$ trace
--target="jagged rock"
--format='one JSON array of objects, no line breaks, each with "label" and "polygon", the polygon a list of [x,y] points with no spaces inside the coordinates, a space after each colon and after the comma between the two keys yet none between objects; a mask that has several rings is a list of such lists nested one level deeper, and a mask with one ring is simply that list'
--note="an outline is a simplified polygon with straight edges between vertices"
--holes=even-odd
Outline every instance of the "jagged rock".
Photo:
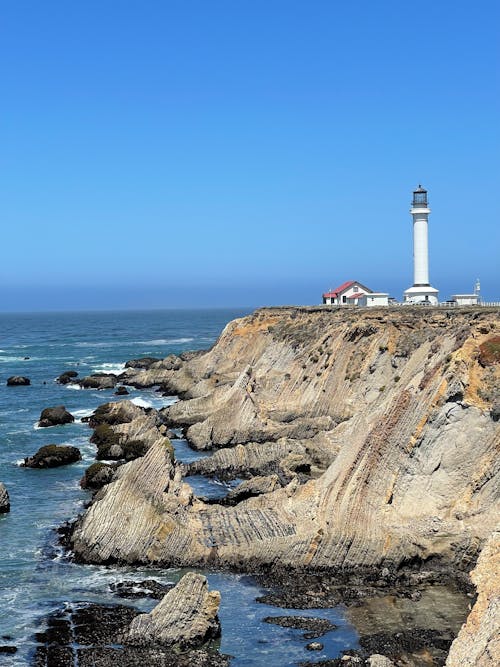
[{"label": "jagged rock", "polygon": [[136,405],[129,400],[105,403],[97,408],[90,416],[81,420],[87,422],[91,428],[95,428],[101,424],[115,425],[129,423],[138,418],[144,417],[145,413],[145,409]]},{"label": "jagged rock", "polygon": [[323,650],[324,646],[322,643],[318,642],[311,642],[306,645],[306,649],[310,651],[318,651]]},{"label": "jagged rock", "polygon": [[190,572],[186,574],[172,590],[168,592],[160,603],[148,614],[142,614],[134,618],[125,637],[125,643],[140,645],[154,643],[171,646],[183,650],[187,648],[198,647],[210,640],[220,636],[220,624],[217,616],[220,603],[220,593],[216,591],[209,591],[206,578],[202,575]]},{"label": "jagged rock", "polygon": [[130,360],[125,363],[125,368],[144,369],[148,369],[154,364],[163,360],[161,358],[149,357],[142,357],[142,358]]},{"label": "jagged rock", "polygon": [[115,387],[118,381],[116,375],[108,373],[97,373],[85,377],[77,382],[82,388],[87,389],[96,389],[98,390],[111,389]]},{"label": "jagged rock", "polygon": [[34,456],[25,458],[22,466],[32,468],[50,468],[57,467],[73,463],[82,459],[81,454],[78,448],[69,446],[51,444],[41,447]]},{"label": "jagged rock", "polygon": [[46,408],[41,412],[40,419],[38,423],[38,427],[50,427],[74,422],[74,416],[67,411],[63,405]]},{"label": "jagged rock", "polygon": [[274,491],[282,486],[277,475],[272,475],[268,477],[254,477],[241,483],[236,487],[230,491],[226,497],[226,501],[237,503],[250,497],[256,496]]},{"label": "jagged rock", "polygon": [[12,376],[7,379],[7,386],[27,386],[31,384],[30,380],[28,377],[22,376]]},{"label": "jagged rock", "polygon": [[129,395],[129,392],[125,386],[118,386],[114,394],[118,396],[125,395]]},{"label": "jagged rock", "polygon": [[446,663],[446,667],[497,667],[500,663],[500,532],[495,531],[488,540],[478,560],[476,568],[471,572],[471,578],[477,588],[478,597],[469,616],[452,645]]},{"label": "jagged rock", "polygon": [[6,488],[2,482],[0,482],[0,513],[6,513],[10,511],[10,500],[8,492]]},{"label": "jagged rock", "polygon": [[69,370],[71,371],[66,371],[59,375],[56,379],[57,383],[65,385],[73,382],[76,380],[74,379],[78,377],[78,372]]},{"label": "jagged rock", "polygon": [[80,482],[80,486],[84,489],[97,490],[112,481],[115,472],[117,468],[117,464],[107,464],[100,462],[96,462],[89,466],[86,470],[83,477]]}]

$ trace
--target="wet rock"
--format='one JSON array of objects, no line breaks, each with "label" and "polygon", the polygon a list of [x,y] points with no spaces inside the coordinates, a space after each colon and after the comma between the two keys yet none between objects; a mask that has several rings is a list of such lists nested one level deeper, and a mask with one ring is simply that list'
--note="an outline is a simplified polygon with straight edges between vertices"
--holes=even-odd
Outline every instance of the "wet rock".
[{"label": "wet rock", "polygon": [[61,374],[56,378],[56,382],[60,384],[65,385],[74,382],[75,378],[79,377],[78,376],[78,372],[69,370],[71,371],[66,371]]},{"label": "wet rock", "polygon": [[153,579],[150,579],[137,582],[135,581],[126,581],[110,584],[109,589],[119,597],[131,599],[148,597],[149,598],[161,600],[170,590],[174,588],[174,584],[163,584]]},{"label": "wet rock", "polygon": [[140,439],[129,439],[123,438],[117,433],[108,424],[104,423],[96,427],[93,434],[90,439],[90,442],[97,445],[96,459],[101,460],[117,460],[124,459],[128,461],[143,456],[148,451],[148,444]]},{"label": "wet rock", "polygon": [[100,462],[96,462],[87,468],[82,479],[81,478],[80,485],[82,489],[97,490],[112,481],[115,472],[117,468],[117,464],[109,464]]},{"label": "wet rock", "polygon": [[0,654],[15,654],[18,650],[16,646],[10,645],[0,645]]},{"label": "wet rock", "polygon": [[73,463],[82,459],[79,448],[68,446],[51,444],[41,447],[34,456],[25,458],[22,466],[32,468],[53,468]]},{"label": "wet rock", "polygon": [[7,379],[7,386],[27,386],[31,384],[29,378],[24,376],[12,376]]},{"label": "wet rock", "polygon": [[10,501],[8,492],[6,488],[2,482],[0,482],[0,513],[8,513],[10,510]]},{"label": "wet rock", "polygon": [[130,360],[125,363],[125,367],[128,368],[140,369],[144,369],[148,370],[154,363],[162,361],[161,358],[149,357],[142,357],[142,358]]},{"label": "wet rock", "polygon": [[129,392],[125,386],[121,385],[117,387],[115,392],[114,393],[115,395],[120,396],[125,395],[129,395]]},{"label": "wet rock", "polygon": [[117,383],[117,376],[113,374],[107,373],[97,373],[85,377],[78,382],[82,388],[87,389],[96,389],[98,390],[111,389],[115,387]]},{"label": "wet rock", "polygon": [[262,620],[267,623],[278,625],[282,627],[299,629],[307,631],[302,635],[306,639],[313,639],[318,638],[331,631],[336,629],[338,627],[327,619],[314,617],[296,616],[279,616],[275,617],[267,617]]},{"label": "wet rock", "polygon": [[220,602],[220,593],[216,591],[209,591],[206,578],[202,575],[191,572],[184,576],[174,588],[166,594],[162,601],[148,614],[142,614],[133,619],[125,638],[126,643],[138,645],[142,645],[154,642],[163,645],[171,646],[181,650],[192,647],[198,647],[210,640],[220,636],[220,623],[217,615]]},{"label": "wet rock", "polygon": [[323,649],[324,647],[323,643],[317,642],[310,642],[310,643],[306,645],[306,649],[310,651],[319,651]]},{"label": "wet rock", "polygon": [[38,426],[43,428],[57,425],[61,425],[74,422],[74,416],[67,411],[63,405],[46,408],[42,411],[38,425]]}]

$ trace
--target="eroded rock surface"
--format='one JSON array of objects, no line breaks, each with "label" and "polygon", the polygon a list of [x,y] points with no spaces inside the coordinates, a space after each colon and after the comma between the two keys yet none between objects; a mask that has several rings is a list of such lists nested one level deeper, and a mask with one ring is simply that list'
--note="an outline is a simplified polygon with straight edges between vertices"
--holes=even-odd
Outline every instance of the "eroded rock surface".
[{"label": "eroded rock surface", "polygon": [[220,603],[220,593],[216,591],[209,591],[206,578],[202,575],[190,572],[183,576],[177,585],[165,595],[162,601],[148,614],[142,614],[133,619],[125,638],[126,643],[137,645],[151,644],[152,643],[171,646],[182,650],[200,646],[220,635],[220,624],[217,616]]}]

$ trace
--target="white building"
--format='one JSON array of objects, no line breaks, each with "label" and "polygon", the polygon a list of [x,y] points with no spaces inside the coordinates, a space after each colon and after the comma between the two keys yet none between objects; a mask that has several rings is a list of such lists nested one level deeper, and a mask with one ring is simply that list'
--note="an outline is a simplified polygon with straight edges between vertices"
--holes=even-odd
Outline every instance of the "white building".
[{"label": "white building", "polygon": [[433,305],[438,305],[438,290],[430,286],[429,277],[428,246],[428,216],[431,212],[428,206],[427,191],[420,185],[413,193],[412,207],[410,211],[413,218],[413,248],[414,270],[414,281],[413,286],[404,291],[404,299],[405,303],[429,303]]},{"label": "white building", "polygon": [[456,294],[451,296],[451,300],[456,303],[457,306],[477,305],[479,302],[477,294]]},{"label": "white building", "polygon": [[366,294],[371,294],[372,290],[363,285],[357,281],[347,281],[335,289],[331,289],[327,292],[323,294],[323,304],[334,305],[358,305],[358,300]]},{"label": "white building", "polygon": [[368,307],[389,306],[389,293],[383,293],[371,292],[373,293],[363,295],[362,297],[358,299],[358,305],[364,307]]}]

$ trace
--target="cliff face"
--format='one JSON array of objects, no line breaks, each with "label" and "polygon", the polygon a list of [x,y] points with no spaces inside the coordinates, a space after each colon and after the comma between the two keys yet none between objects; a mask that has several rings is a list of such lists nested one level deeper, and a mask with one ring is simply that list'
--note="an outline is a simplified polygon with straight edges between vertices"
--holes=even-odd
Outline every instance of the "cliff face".
[{"label": "cliff face", "polygon": [[[363,310],[315,308],[262,309],[229,324],[211,351],[184,360],[168,358],[143,371],[129,368],[120,380],[141,386],[161,384],[184,399],[162,411],[168,424],[187,426],[187,438],[199,449],[224,448],[187,471],[172,465],[161,441],[154,443],[145,457],[121,467],[119,479],[103,489],[74,532],[74,550],[82,559],[98,562],[116,560],[189,565],[208,563],[241,568],[276,563],[298,567],[326,567],[388,565],[434,557],[465,567],[474,559],[494,527],[499,512],[499,384],[498,345],[500,326],[497,311],[417,309]],[[183,473],[206,471],[228,474],[235,471],[266,474],[278,471],[283,487],[242,501],[232,507],[204,503],[192,496],[180,478]]]}]

